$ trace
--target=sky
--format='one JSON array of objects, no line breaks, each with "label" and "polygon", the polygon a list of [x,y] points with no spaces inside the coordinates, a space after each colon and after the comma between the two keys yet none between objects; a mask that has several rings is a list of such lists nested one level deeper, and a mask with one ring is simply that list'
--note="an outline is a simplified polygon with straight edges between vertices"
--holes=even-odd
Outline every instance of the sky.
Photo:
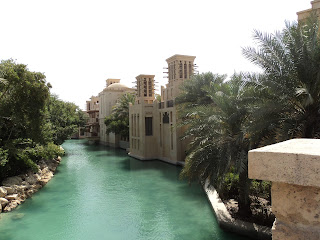
[{"label": "sky", "polygon": [[53,86],[51,92],[58,95],[60,99],[77,104],[80,108],[85,109],[85,103],[91,96],[98,95],[106,85],[106,78],[118,78],[124,84],[130,87],[134,86],[135,77],[141,74],[154,74],[159,87],[167,83],[165,76],[166,59],[175,54],[189,55],[196,56],[195,62],[200,73],[209,71],[230,76],[235,72],[246,71],[258,71],[260,70],[242,56],[242,47],[255,46],[253,35],[254,29],[269,33],[273,33],[284,28],[286,20],[291,22],[297,20],[296,12],[311,8],[310,0],[230,0],[226,1],[220,0],[107,0],[74,1],[70,0],[56,1],[42,0],[0,0],[0,60],[13,58],[19,63],[27,64],[29,70],[44,73],[48,82]]}]

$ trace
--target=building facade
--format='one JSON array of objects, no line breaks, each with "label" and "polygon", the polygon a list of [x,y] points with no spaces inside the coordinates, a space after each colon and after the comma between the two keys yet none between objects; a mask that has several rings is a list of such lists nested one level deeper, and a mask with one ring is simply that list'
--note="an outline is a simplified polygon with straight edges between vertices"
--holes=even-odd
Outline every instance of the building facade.
[{"label": "building facade", "polygon": [[85,139],[86,137],[89,141],[94,142],[99,141],[100,137],[99,136],[100,132],[99,119],[99,97],[97,96],[92,96],[90,99],[90,101],[86,101],[86,110],[88,118],[87,122],[85,126]]},{"label": "building facade", "polygon": [[312,1],[311,4],[312,5],[311,9],[308,9],[303,11],[297,12],[298,17],[298,21],[304,20],[305,19],[309,17],[312,12],[312,11],[316,11],[315,12],[319,18],[320,14],[320,0],[314,0],[316,1]]},{"label": "building facade", "polygon": [[175,164],[181,164],[185,158],[186,142],[181,140],[184,129],[178,126],[179,121],[175,104],[175,99],[179,94],[181,84],[188,79],[194,74],[194,56],[180,55],[174,55],[166,60],[168,67],[168,82],[165,87],[161,85],[161,103],[154,99],[154,75],[140,75],[136,77],[137,87],[137,96],[135,104],[129,107],[130,147],[129,155],[142,160],[158,159]]},{"label": "building facade", "polygon": [[128,93],[134,93],[135,95],[136,90],[128,87],[120,83],[120,79],[106,79],[106,87],[103,91],[99,93],[99,97],[100,101],[99,108],[99,137],[100,144],[107,145],[107,146],[127,148],[129,147],[128,139],[121,139],[120,136],[116,135],[114,133],[106,134],[106,126],[104,122],[105,118],[112,113],[112,109],[117,103],[119,99],[123,94]]}]

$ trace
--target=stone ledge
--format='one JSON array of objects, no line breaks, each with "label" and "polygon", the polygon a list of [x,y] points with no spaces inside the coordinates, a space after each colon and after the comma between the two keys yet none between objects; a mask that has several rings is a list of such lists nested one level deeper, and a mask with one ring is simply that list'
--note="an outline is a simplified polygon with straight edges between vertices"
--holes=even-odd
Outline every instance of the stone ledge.
[{"label": "stone ledge", "polygon": [[253,239],[266,240],[272,240],[271,228],[252,223],[246,222],[241,220],[235,219],[231,216],[224,204],[220,198],[217,192],[213,187],[209,185],[208,181],[206,181],[203,187],[204,191],[205,191],[213,209],[217,220],[220,227],[225,230],[231,232],[241,235],[249,237]]},{"label": "stone ledge", "polygon": [[309,186],[320,187],[320,139],[294,139],[267,146],[249,151],[248,159],[249,163],[249,178],[254,179],[266,180],[274,182],[281,182],[305,186]]}]

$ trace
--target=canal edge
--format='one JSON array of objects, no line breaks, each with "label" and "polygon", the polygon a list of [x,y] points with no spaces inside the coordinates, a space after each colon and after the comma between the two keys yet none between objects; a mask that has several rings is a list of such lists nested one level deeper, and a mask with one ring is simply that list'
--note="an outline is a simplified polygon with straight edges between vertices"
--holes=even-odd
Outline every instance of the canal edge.
[{"label": "canal edge", "polygon": [[[3,213],[10,212],[15,209],[27,199],[32,197],[32,195],[45,186],[53,177],[56,171],[62,160],[61,156],[51,159],[42,159],[37,165],[39,169],[36,173],[29,171],[26,173],[11,177],[9,177],[2,181],[2,185],[0,185],[0,216],[2,212]],[[60,145],[60,149],[64,151],[64,150]]]},{"label": "canal edge", "polygon": [[207,179],[204,185],[203,184],[203,189],[205,192],[217,219],[219,226],[226,231],[232,232],[241,235],[249,237],[253,239],[266,240],[271,240],[272,238],[271,228],[253,223],[248,222],[233,218],[230,214],[222,200],[220,198],[215,188],[209,185],[209,181]]}]

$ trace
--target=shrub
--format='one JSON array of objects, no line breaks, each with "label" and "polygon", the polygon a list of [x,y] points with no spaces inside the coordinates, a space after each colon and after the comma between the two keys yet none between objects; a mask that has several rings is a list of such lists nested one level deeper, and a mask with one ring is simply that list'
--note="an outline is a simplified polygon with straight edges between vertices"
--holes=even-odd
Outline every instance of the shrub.
[{"label": "shrub", "polygon": [[255,197],[260,197],[265,199],[269,201],[271,201],[271,182],[267,181],[256,180],[252,180],[250,190],[250,195],[254,196]]},{"label": "shrub", "polygon": [[230,198],[238,199],[239,193],[239,175],[232,172],[228,172],[224,177],[219,186],[216,186],[217,190],[218,191],[221,198],[224,199],[232,199]]}]

